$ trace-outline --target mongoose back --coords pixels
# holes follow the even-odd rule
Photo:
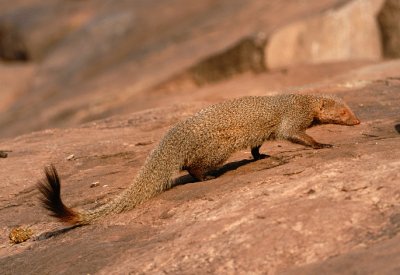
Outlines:
[[[171,187],[171,178],[175,172],[181,169],[187,170],[192,176],[199,180],[206,180],[208,172],[214,170],[228,159],[231,154],[239,150],[250,148],[254,158],[259,159],[264,156],[258,150],[265,140],[286,140],[315,148],[331,147],[331,145],[319,143],[306,133],[306,129],[318,124],[328,124],[355,125],[361,123],[346,104],[337,97],[325,95],[311,95],[289,94],[273,96],[252,96],[235,99],[207,107],[190,117],[178,123],[166,133],[156,148],[150,154],[131,185],[118,196],[106,204],[91,211],[76,211],[66,206],[63,202],[60,195],[60,182],[56,169],[52,166],[45,168],[46,178],[38,183],[38,187],[42,195],[42,200],[44,207],[51,211],[51,215],[64,222],[77,225],[84,225],[111,213],[117,213],[130,209]]]

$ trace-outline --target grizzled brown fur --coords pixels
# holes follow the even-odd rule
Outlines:
[[[258,159],[264,156],[258,152],[264,141],[277,139],[286,140],[315,148],[331,147],[331,145],[318,143],[310,136],[306,134],[306,129],[315,125],[326,123],[346,125],[355,125],[360,123],[348,106],[340,99],[332,96],[320,95],[303,95],[289,94],[285,95],[256,97],[243,97],[207,107],[194,115],[180,122],[169,130],[148,158],[131,185],[112,201],[92,211],[80,212],[70,209],[63,204],[60,195],[60,184],[54,166],[46,171],[46,179],[40,183],[40,188],[44,196],[42,200],[47,208],[60,220],[75,224],[85,224],[111,213],[116,213],[133,208],[142,202],[168,189],[174,172],[180,169],[188,170],[191,175],[200,180],[206,179],[207,173],[215,169],[227,160],[232,153],[243,149],[250,148],[254,158]]]

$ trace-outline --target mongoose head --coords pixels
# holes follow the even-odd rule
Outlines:
[[[348,125],[350,126],[360,124],[360,120],[359,120],[348,106],[341,99],[334,97],[323,97],[319,103],[316,118],[320,123],[333,124]]]

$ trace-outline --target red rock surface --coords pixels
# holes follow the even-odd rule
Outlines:
[[[30,226],[37,235],[61,228],[60,224],[49,218],[39,205],[34,184],[41,176],[41,167],[52,162],[59,168],[63,181],[63,194],[66,202],[75,207],[92,208],[112,198],[129,184],[151,149],[172,124],[194,112],[201,104],[177,104],[86,124],[81,127],[64,130],[47,130],[1,141],[0,148],[12,151],[7,159],[1,159],[1,200],[0,221],[2,228],[1,266],[11,273],[20,274],[30,271],[34,273],[116,273],[139,272],[194,273],[211,272],[215,273],[278,272],[313,263],[322,267],[307,270],[325,270],[329,268],[366,271],[372,260],[392,273],[399,264],[391,260],[400,250],[395,241],[399,228],[398,220],[400,191],[398,170],[400,166],[399,133],[400,80],[389,76],[372,80],[374,69],[380,75],[385,67],[399,70],[400,62],[367,66],[349,73],[350,79],[330,83],[311,85],[306,89],[333,92],[344,98],[362,120],[362,124],[355,127],[329,125],[315,128],[309,131],[318,141],[335,144],[333,149],[314,150],[286,143],[267,143],[261,149],[273,157],[252,163],[248,151],[237,152],[224,167],[225,173],[214,180],[197,183],[183,173],[179,175],[186,184],[177,186],[131,211],[108,217],[92,225],[76,229],[49,239],[32,241],[16,245],[7,245],[7,234],[14,226]],[[261,84],[265,77],[249,77],[254,87]],[[235,85],[248,87],[248,82],[238,80]],[[358,261],[351,261],[354,257],[366,263],[361,267]],[[90,184],[99,181],[99,187],[90,188]],[[382,259],[381,253],[389,254],[388,260]],[[327,267],[322,263],[332,257]],[[389,251],[381,251],[387,246],[391,247]],[[73,154],[71,161],[66,159]]]
[[[156,56],[145,60],[139,75],[131,74],[135,70],[133,61],[117,62],[107,71],[67,86],[45,100],[42,93],[34,94],[25,85],[37,82],[46,62],[21,64],[3,63],[0,67],[0,79],[7,86],[0,85],[0,111],[12,119],[0,126],[6,132],[0,140],[0,150],[8,151],[8,158],[0,158],[0,273],[9,274],[202,274],[206,273],[229,274],[355,274],[395,274],[399,271],[400,191],[400,60],[384,61],[357,61],[299,66],[260,73],[245,72],[217,82],[197,87],[186,72],[176,68],[189,63],[185,52],[177,47],[172,54],[160,55],[163,61],[173,61],[171,72],[165,72],[165,67],[156,68]],[[53,162],[61,174],[63,198],[68,205],[83,209],[95,208],[113,198],[130,184],[149,153],[172,125],[209,104],[244,95],[269,95],[289,92],[312,93],[333,93],[345,99],[363,123],[353,127],[326,125],[313,128],[308,131],[317,141],[334,144],[334,148],[314,150],[285,142],[268,142],[260,149],[272,157],[253,162],[248,149],[234,154],[221,169],[219,178],[204,182],[196,182],[184,172],[176,174],[176,186],[130,211],[107,217],[91,225],[60,233],[64,226],[47,215],[40,205],[35,184],[42,176],[42,167]],[[34,238],[17,245],[9,244],[8,235],[12,229],[19,226],[31,228]],[[288,13],[292,16],[302,9],[307,14],[307,7],[297,7],[294,1],[288,1]],[[201,49],[206,43],[189,35],[191,43]],[[280,14],[270,11],[271,20],[278,23]],[[246,16],[237,18],[244,21],[252,14],[249,9]],[[27,113],[21,111],[21,105],[32,109]],[[14,2],[22,6],[27,5],[23,0]],[[278,2],[271,2],[271,8],[277,8]],[[324,5],[334,2],[315,1]],[[66,93],[71,86],[77,89]],[[33,97],[36,103],[27,104]],[[225,34],[231,38],[238,34]]]

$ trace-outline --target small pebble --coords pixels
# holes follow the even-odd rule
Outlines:
[[[70,160],[74,159],[75,155],[74,157],[74,154],[69,155],[66,159],[66,160]]]
[[[317,192],[313,189],[310,189],[305,193],[309,195],[316,193]]]
[[[98,187],[99,186],[99,182],[97,181],[98,182],[94,182],[90,184],[90,188]]]
[[[154,143],[151,141],[147,141],[143,142],[139,142],[134,145],[136,146],[143,146],[148,145]]]
[[[12,243],[17,244],[24,242],[31,238],[33,234],[33,232],[30,228],[16,227],[11,230],[9,234],[9,239]]]
[[[380,202],[380,198],[378,197],[372,197],[372,199],[371,199],[374,204],[376,204]]]

